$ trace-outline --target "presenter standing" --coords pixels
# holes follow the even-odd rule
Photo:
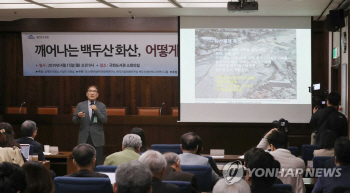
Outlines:
[[[106,106],[102,102],[96,101],[99,95],[97,87],[93,85],[88,87],[86,94],[88,100],[79,103],[76,107],[76,109],[72,119],[75,124],[80,124],[80,127],[78,140],[78,144],[85,143],[92,145],[96,150],[96,165],[102,165],[103,147],[105,144],[105,139],[104,135],[103,124],[107,121]]]

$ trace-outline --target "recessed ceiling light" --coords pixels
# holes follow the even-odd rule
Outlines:
[[[169,3],[169,1],[167,0],[105,0],[106,2],[113,3],[157,3],[162,2]]]
[[[34,2],[41,3],[46,3],[44,4],[48,3],[52,4],[61,3],[99,3],[98,1],[94,0],[33,0]]]
[[[225,3],[179,3],[182,7],[187,8],[226,8],[227,6],[227,2],[223,2]]]
[[[8,4],[23,3],[27,3],[27,4],[30,2],[23,0],[0,0],[0,4],[6,4],[4,3]]]
[[[110,3],[118,7],[123,8],[176,8],[173,4],[169,3]]]
[[[34,9],[47,8],[45,7],[34,4],[0,4],[0,9]]]
[[[75,4],[45,4],[45,5],[55,8],[111,8],[111,7],[101,3],[77,3]]]

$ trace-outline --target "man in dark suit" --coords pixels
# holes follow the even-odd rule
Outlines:
[[[167,167],[166,165],[165,173],[163,177],[163,180],[170,181],[186,181],[191,183],[192,187],[192,193],[199,193],[199,190],[196,177],[194,176],[196,175],[187,172],[183,172],[181,171],[180,160],[178,154],[172,152],[168,152],[163,154],[167,162]]]
[[[139,161],[143,163],[148,166],[151,171],[153,176],[152,179],[152,193],[180,193],[180,190],[178,186],[172,184],[164,183],[162,181],[165,172],[165,168],[167,164],[166,160],[165,159],[162,154],[161,154],[157,151],[152,150],[148,150],[139,157]]]
[[[37,136],[38,129],[35,122],[30,120],[27,120],[21,124],[21,130],[22,138],[16,139],[16,142],[20,144],[32,144],[34,147],[34,153],[38,154],[38,160],[41,161],[45,161],[45,158],[43,152],[43,145],[33,139]]]
[[[87,90],[86,95],[88,99],[87,101],[80,102],[77,106],[74,114],[72,119],[75,124],[80,124],[79,136],[78,140],[78,144],[87,143],[93,146],[96,150],[96,165],[102,165],[103,148],[105,141],[103,127],[103,125],[107,120],[106,106],[102,103],[96,100],[99,95],[97,86],[89,86]]]
[[[336,167],[334,168],[330,168],[328,172],[323,174],[322,173],[322,177],[318,177],[317,181],[312,192],[313,193],[329,193],[331,192],[333,188],[340,186],[350,187],[349,183],[350,175],[350,140],[345,137],[341,137],[336,141],[335,146],[335,163]],[[333,175],[330,174],[333,172]]]
[[[72,177],[108,177],[107,175],[99,173],[94,172],[95,165],[96,159],[96,151],[94,147],[88,144],[80,144],[74,148],[72,152],[73,156],[73,164],[77,167],[78,171],[78,172],[67,175],[67,176]]]

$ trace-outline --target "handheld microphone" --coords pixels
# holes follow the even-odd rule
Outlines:
[[[22,106],[26,104],[26,102],[22,102],[24,103],[21,103],[19,110],[19,114],[21,114],[21,112]]]
[[[162,115],[162,108],[165,104],[165,103],[164,101],[161,105],[159,112],[160,112],[160,115]]]

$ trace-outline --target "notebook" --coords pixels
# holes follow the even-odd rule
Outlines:
[[[30,145],[28,144],[20,144],[21,150],[22,155],[28,160],[29,156]]]

